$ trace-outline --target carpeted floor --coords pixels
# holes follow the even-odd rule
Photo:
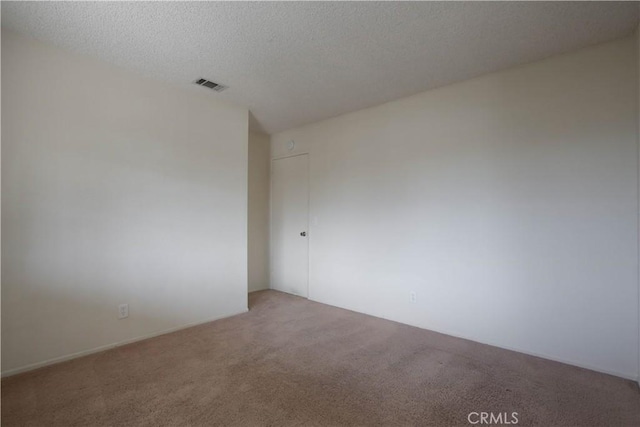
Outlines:
[[[640,391],[634,382],[327,306],[271,290],[250,294],[250,312],[2,380],[2,425],[54,426],[168,426],[199,425],[272,426],[299,425],[335,426],[350,425],[470,425],[467,419],[469,412],[518,413],[518,425],[626,426],[640,425]]]

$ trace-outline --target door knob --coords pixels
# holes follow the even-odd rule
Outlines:
[[[301,236],[305,237],[306,236],[306,232],[304,231],[300,233],[300,237]]]

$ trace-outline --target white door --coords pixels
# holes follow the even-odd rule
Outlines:
[[[308,156],[306,154],[272,161],[271,190],[271,288],[304,297],[308,297],[308,203],[309,199],[308,180]]]

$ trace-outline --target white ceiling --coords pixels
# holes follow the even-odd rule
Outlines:
[[[486,73],[627,35],[635,30],[638,20],[638,3],[634,2],[490,2],[401,2],[265,2],[261,3],[223,2],[10,2],[2,1],[2,26],[74,51],[90,55],[162,80],[188,85],[196,78],[202,77],[230,86],[224,93],[210,92],[212,96],[246,106],[252,111],[251,129],[272,133],[377,104]],[[208,90],[194,85],[191,90]]]

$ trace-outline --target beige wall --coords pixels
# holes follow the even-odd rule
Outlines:
[[[4,374],[149,335],[245,311],[247,307],[247,109],[216,101],[214,94],[195,87],[191,90],[156,82],[108,65],[2,32],[2,369]],[[124,302],[130,305],[130,318],[118,321],[117,307]]]
[[[623,39],[438,89],[271,136],[273,158],[287,154],[286,141],[295,140],[293,153],[310,153],[310,299],[321,302],[631,378],[638,378],[638,159],[637,52],[634,37]]]
[[[270,179],[270,155],[269,136],[264,134],[249,132],[248,161],[248,288],[250,292],[269,288],[269,201]]]

